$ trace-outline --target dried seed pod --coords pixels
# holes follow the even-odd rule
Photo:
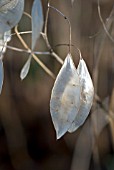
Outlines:
[[[17,25],[21,18],[23,13],[24,7],[24,0],[0,0],[0,34],[5,34],[3,33],[10,30],[16,25]]]
[[[41,0],[34,0],[32,8],[31,17],[32,15],[32,45],[31,49],[34,50],[35,46],[37,41],[40,36],[40,34],[43,28],[44,19],[43,14],[43,12]],[[23,80],[27,76],[30,69],[31,59],[32,61],[32,55],[29,55],[28,59],[24,65],[21,71],[20,76],[21,80]]]
[[[34,49],[37,41],[40,36],[40,32],[42,32],[44,21],[43,12],[41,0],[34,0],[32,8],[31,17],[32,15],[32,51]]]
[[[81,95],[81,102],[79,111],[74,120],[69,130],[67,131],[71,132],[74,132],[76,130],[83,124],[87,117],[90,111],[92,105],[94,93],[94,89],[92,81],[85,62],[81,57],[77,70],[77,71],[79,75],[80,80],[80,84],[82,88]]]
[[[27,75],[30,69],[30,67],[32,56],[30,54],[29,57],[25,64],[24,65],[21,71],[20,76],[21,80],[23,80]]]
[[[58,139],[64,135],[67,132],[75,118],[79,110],[80,104],[80,97],[81,93],[80,82],[78,74],[72,59],[70,54],[68,54],[60,71],[57,77],[53,87],[51,96],[50,105],[50,110],[53,123],[56,131],[57,136],[57,140]]]
[[[4,54],[6,52],[7,46],[7,41],[8,43],[11,39],[11,30],[8,31],[3,34],[0,34],[0,55]]]

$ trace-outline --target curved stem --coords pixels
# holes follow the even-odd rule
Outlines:
[[[47,36],[47,27],[49,15],[49,9],[50,11],[49,6],[51,0],[49,0],[48,3],[48,8],[47,9],[45,22],[44,27],[44,33],[42,35],[44,39],[49,50],[51,51],[52,49]]]
[[[45,21],[44,30],[45,35],[47,35],[47,26],[49,15],[49,9],[50,11],[49,7],[51,0],[49,0],[48,3],[48,8],[46,13],[46,17]]]
[[[71,40],[72,39],[71,32],[71,24],[69,19],[67,18],[69,17],[67,17],[60,11],[56,8],[52,6],[49,4],[48,3],[48,7],[54,10],[59,14],[62,16],[63,16],[64,19],[68,21],[67,22],[69,26],[69,53],[71,53],[71,45],[72,47]]]
[[[82,58],[81,52],[79,48],[72,44],[70,45],[75,48],[75,51],[78,51],[80,58],[81,60]],[[58,44],[53,47],[66,46],[71,46],[68,44]]]
[[[80,59],[81,61],[82,57],[81,52],[79,48],[77,48],[77,49],[79,53]]]
[[[31,19],[32,19],[31,15],[24,11],[24,13],[23,14],[30,18]]]

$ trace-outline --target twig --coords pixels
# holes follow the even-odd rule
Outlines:
[[[7,47],[7,48],[15,51],[22,52],[31,53],[31,51],[23,49],[21,49],[19,48],[6,45],[5,47]]]
[[[46,17],[44,25],[44,33],[41,32],[41,34],[44,39],[47,46],[49,50],[49,53],[45,55],[51,54],[49,55],[53,56],[60,64],[63,64],[63,60],[54,52],[49,42],[47,35],[47,26],[49,14],[49,6],[46,13]],[[31,16],[27,13],[25,12],[23,13],[31,19]],[[39,54],[37,52],[35,53],[36,52],[32,52],[35,54]],[[21,32],[18,34],[22,34],[25,32]],[[48,3],[49,4],[51,0],[49,0]],[[32,32],[33,31],[29,32],[32,33]],[[44,52],[43,53],[44,55]]]
[[[7,48],[15,51],[29,53],[30,55],[31,51],[23,49],[21,49],[19,48],[6,45]],[[50,52],[44,52],[36,51],[31,52],[34,54],[41,55],[50,55]]]
[[[71,43],[72,45],[71,40],[71,24],[69,19],[67,18],[69,17],[67,17],[60,11],[56,8],[52,6],[48,3],[48,8],[50,8],[54,10],[59,14],[64,17],[65,21],[66,19],[69,25],[69,53],[71,53],[71,45],[72,47]]]
[[[109,32],[105,24],[101,15],[100,3],[99,0],[98,1],[98,12],[100,20],[103,26],[104,30],[106,33],[109,39],[114,43],[114,39],[113,38]]]
[[[69,44],[65,43],[60,43],[62,44],[58,44],[53,47],[56,48],[54,47],[64,46],[69,46]],[[75,45],[71,44],[72,47],[75,47],[73,46]]]
[[[81,59],[82,59],[81,52],[79,48],[72,44],[71,45],[72,47],[76,47],[75,48],[76,53],[78,51],[80,58]],[[58,44],[53,47],[66,46],[71,46],[68,44]]]
[[[31,34],[33,32],[31,31],[22,31],[24,32],[19,32],[20,35],[25,34]],[[16,33],[12,34],[10,35],[16,35]]]
[[[22,14],[24,14],[30,18],[31,19],[32,19],[31,15],[24,11],[24,13]]]
[[[44,25],[44,33],[42,35],[44,39],[49,50],[51,51],[52,49],[47,36],[47,27],[49,15],[49,9],[50,11],[49,6],[47,9],[45,22]],[[48,3],[49,4],[51,0],[49,0]]]
[[[49,70],[39,58],[34,54],[32,52],[31,50],[23,39],[19,34],[18,31],[17,26],[15,27],[15,31],[17,35],[17,37],[18,37],[20,41],[23,45],[25,48],[26,49],[30,51],[31,51],[31,54],[35,61],[42,67],[44,71],[54,79],[55,79],[55,75]]]
[[[49,15],[49,12],[50,8],[49,8],[51,0],[48,1],[48,6],[46,14],[46,17],[44,25],[44,33],[41,33],[42,37],[43,37],[48,48],[50,52],[50,55],[54,57],[60,64],[63,64],[63,60],[54,52],[49,42],[47,34],[47,27]]]
[[[61,64],[63,64],[63,60],[53,51],[52,50],[51,55]]]
[[[48,3],[48,7],[46,13],[46,17],[44,27],[44,34],[47,35],[47,25],[49,16],[49,12],[50,8],[49,10],[49,5],[51,1],[52,0],[49,0]]]
[[[24,31],[22,32],[18,32],[20,35],[25,34],[31,34],[33,32],[31,31]],[[10,36],[18,35],[16,33],[12,33]],[[9,37],[9,36],[8,35],[8,37]]]

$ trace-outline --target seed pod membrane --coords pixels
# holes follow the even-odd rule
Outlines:
[[[51,96],[50,105],[50,110],[53,123],[56,131],[57,139],[58,139],[64,135],[67,132],[75,118],[79,110],[80,104],[80,93],[81,95],[80,82],[79,77],[76,69],[70,54],[68,54],[61,69],[60,70],[53,87]]]
[[[78,66],[77,71],[79,75],[80,80],[80,84],[82,88],[81,95],[80,107],[78,113],[75,118],[69,130],[67,131],[72,132],[73,132],[79,128],[85,121],[90,111],[92,105],[94,93],[94,89],[92,81],[86,65],[85,61],[82,59],[81,58]]]

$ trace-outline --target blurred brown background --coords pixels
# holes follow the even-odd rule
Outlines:
[[[71,4],[71,0],[53,0],[51,4],[52,5],[61,11],[70,19],[72,27],[72,44],[76,46],[72,47],[72,55],[76,65],[77,66],[79,59],[79,55],[76,50],[77,46],[81,49],[82,55],[87,64],[95,86],[95,98],[92,110],[85,124],[75,132],[71,134],[67,133],[61,139],[57,141],[55,135],[55,131],[52,122],[49,109],[49,104],[52,86],[53,86],[54,80],[48,75],[42,69],[33,59],[31,64],[31,68],[28,77],[23,81],[20,80],[19,76],[21,69],[28,57],[28,54],[16,52],[12,50],[7,50],[4,57],[4,72],[5,76],[3,90],[0,99],[0,170],[114,170],[114,89],[113,91],[114,83],[114,42],[111,41],[104,30],[98,14],[97,5],[97,0],[74,0],[73,7]],[[64,46],[54,47],[58,44],[69,43],[69,29],[66,20],[51,9],[48,22],[48,37],[51,45],[57,54],[63,59],[64,59],[68,52],[68,47]],[[105,22],[112,10],[112,14],[106,26],[112,37],[114,37],[114,0],[100,0],[101,12],[104,22]],[[57,74],[61,66],[55,59],[50,56],[39,56],[42,61],[46,64],[54,74]],[[31,30],[30,19],[23,15],[22,19],[19,24],[19,31]],[[36,50],[41,51],[47,51],[44,41],[40,38],[37,43]],[[9,44],[14,47],[23,48],[18,38],[14,36]],[[25,11],[30,14],[33,0],[25,0]],[[31,42],[31,35],[26,34],[22,36],[30,47]],[[47,0],[42,0],[45,17],[47,6]]]

